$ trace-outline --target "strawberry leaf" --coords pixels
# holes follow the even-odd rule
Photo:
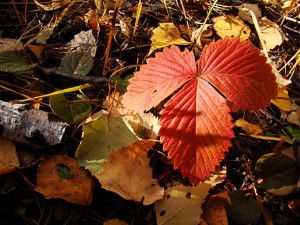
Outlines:
[[[202,78],[212,83],[228,100],[232,102],[232,110],[235,111],[239,109],[252,111],[251,110],[257,111],[270,103],[271,98],[275,99],[277,95],[277,85],[275,81],[276,79],[272,72],[272,68],[266,63],[266,57],[259,55],[259,49],[251,46],[251,42],[247,41],[241,42],[237,39],[225,39],[225,40],[210,44],[211,45],[205,47],[202,53],[199,64],[198,71]]]
[[[165,48],[163,52],[157,53],[155,58],[149,58],[147,61],[147,65],[143,65],[140,71],[135,73],[134,77],[130,79],[130,84],[128,87],[128,91],[124,96],[123,104],[132,110],[139,112],[147,111],[156,106],[190,79],[197,75],[195,60],[193,53],[188,51],[181,52],[179,48],[173,45],[171,48]]]
[[[164,145],[164,150],[170,151],[168,156],[174,159],[174,168],[177,169],[181,168],[182,176],[188,176],[192,183],[198,183],[210,174],[220,162],[224,158],[224,154],[231,145],[230,139],[234,136],[232,129],[231,117],[229,113],[229,108],[226,104],[226,100],[210,85],[199,77],[190,81],[176,94],[168,101],[161,113],[160,123],[161,127],[159,134]]]

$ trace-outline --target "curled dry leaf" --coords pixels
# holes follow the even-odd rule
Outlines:
[[[250,29],[240,18],[229,15],[227,16],[220,16],[213,19],[214,24],[213,26],[217,33],[222,39],[230,37],[236,37],[243,41],[248,39],[251,31]]]
[[[162,198],[164,193],[164,188],[159,186],[158,181],[152,178],[152,170],[149,165],[150,160],[147,156],[147,152],[152,146],[151,141],[145,141],[138,141],[128,146],[122,148],[118,151],[111,153],[106,161],[103,165],[103,170],[96,176],[104,189],[117,193],[123,198],[129,200],[133,200],[137,202],[140,202],[145,205],[148,205]]]
[[[253,24],[253,19],[252,21],[251,14],[249,12],[250,9],[254,14],[258,22],[261,17],[261,13],[260,9],[259,9],[257,4],[243,4],[236,7],[239,10],[238,15],[240,18],[252,24]]]
[[[16,148],[15,144],[11,141],[2,137],[0,137],[0,147],[1,145],[0,154],[0,174],[5,174],[13,171],[20,166],[20,164],[16,150]]]
[[[243,119],[239,119],[235,121],[235,125],[238,127],[240,127],[248,134],[252,134],[257,135],[263,132],[263,130],[258,126],[250,123]]]
[[[291,103],[289,99],[289,95],[286,86],[283,86],[279,88],[277,97],[276,99],[272,99],[271,102],[275,105],[282,110],[287,112],[291,110]],[[285,98],[287,99],[282,99]]]
[[[37,187],[34,189],[45,196],[45,198],[60,198],[72,203],[85,205],[89,205],[92,200],[93,191],[94,187],[94,182],[88,172],[84,169],[80,168],[76,160],[67,156],[57,155],[52,156],[44,158],[40,166],[39,171],[37,175]]]

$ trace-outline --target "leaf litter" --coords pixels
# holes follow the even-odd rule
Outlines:
[[[282,225],[278,216],[287,220],[289,224],[297,224],[296,198],[286,196],[294,193],[298,176],[297,172],[288,173],[283,164],[292,159],[293,165],[300,160],[295,156],[299,131],[299,91],[298,40],[299,16],[295,1],[271,1],[252,4],[236,2],[232,6],[221,0],[210,3],[206,1],[139,1],[93,1],[93,5],[87,2],[65,1],[45,3],[31,0],[14,8],[12,2],[3,6],[9,11],[0,12],[1,18],[12,17],[3,21],[2,37],[9,41],[9,48],[15,50],[2,65],[1,78],[2,100],[29,102],[23,110],[33,105],[41,110],[49,112],[49,119],[67,122],[69,127],[61,143],[55,146],[46,146],[34,151],[28,150],[33,160],[24,159],[27,146],[16,143],[16,152],[8,154],[14,158],[18,158],[20,164],[9,165],[9,169],[1,178],[1,195],[5,202],[18,199],[0,211],[3,218],[12,218],[13,223],[26,224],[30,220],[35,223],[94,224],[172,224],[170,213],[182,224],[199,224],[203,209],[210,208],[209,216],[202,215],[201,224],[208,224],[252,222]],[[226,166],[227,178],[221,176],[220,181],[209,185],[204,190],[200,187],[220,163]],[[268,154],[275,154],[277,165],[254,176],[255,163],[259,167],[269,166]],[[75,48],[92,56],[83,62],[78,58],[71,59]],[[58,94],[85,96],[84,98],[66,98],[58,104],[52,101]],[[165,200],[170,203],[168,207],[158,210],[156,205]],[[252,202],[261,195],[267,204],[258,205]],[[222,193],[228,193],[230,197],[216,197],[219,201],[210,200]],[[40,140],[39,133],[34,131],[31,140]],[[288,159],[280,155],[290,147]],[[87,175],[84,180],[76,180],[81,172]],[[43,207],[42,214],[34,209],[38,205]],[[230,201],[232,210],[223,205]],[[82,75],[87,75],[84,79],[88,84],[82,84]],[[35,186],[42,194],[32,192]],[[22,29],[17,29],[6,22],[8,21]],[[97,78],[97,83],[91,82],[89,78]],[[63,59],[69,56],[71,60],[67,63]],[[287,188],[277,187],[283,184],[288,184]],[[177,211],[177,207],[183,207],[185,211]],[[194,193],[199,188],[200,198]],[[251,202],[241,206],[240,201]],[[27,195],[39,202],[28,200]],[[17,207],[23,215],[15,213]],[[79,205],[89,205],[87,210]],[[196,205],[189,209],[189,202]],[[73,208],[68,215],[67,207]],[[242,128],[232,126],[239,123]],[[221,218],[217,222],[211,218]],[[277,83],[280,88],[277,95]],[[96,189],[91,188],[95,182]],[[171,199],[179,202],[174,204]]]

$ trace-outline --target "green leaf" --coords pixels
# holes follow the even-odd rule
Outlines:
[[[290,125],[286,127],[291,133],[292,134],[294,138],[300,139],[300,129],[296,128],[294,128],[294,127]],[[283,133],[286,135],[286,139],[290,141],[292,140],[290,138],[282,128]]]
[[[249,224],[254,222],[259,219],[260,215],[261,215],[260,208],[259,204],[257,200],[249,196],[246,196],[244,192],[240,190],[232,191],[229,195],[231,199],[231,204],[228,203],[226,206],[227,215],[230,221],[231,221],[238,224]]]
[[[117,84],[117,91],[121,94],[125,94],[123,93],[127,92],[127,87],[129,84],[129,79],[133,77],[133,75],[129,75],[127,76],[123,79],[117,76],[112,76],[111,79],[112,80]]]
[[[67,166],[63,164],[60,163],[56,165],[56,171],[60,177],[67,179],[73,179],[75,177],[70,168]]]
[[[20,56],[19,56],[17,52],[13,51],[6,51],[0,53],[0,71],[7,72],[17,72],[26,71],[32,69],[38,65],[36,64],[28,64],[27,61]]]
[[[94,64],[94,60],[90,53],[78,52],[74,52],[67,55],[62,59],[59,69],[61,72],[69,74],[83,75],[84,76],[88,74],[91,70],[92,69]]]
[[[61,94],[55,95],[50,97],[50,106],[55,114],[61,119],[72,125],[75,125],[80,123],[86,119],[89,115],[92,109],[92,108],[91,104],[87,101],[88,99],[86,96],[78,94],[74,95],[75,94],[64,93],[66,94]],[[81,100],[86,100],[84,101]]]
[[[268,153],[270,154],[263,155],[257,162],[255,166],[254,172],[259,178],[263,179],[261,186],[266,190],[274,194],[279,195],[286,195],[294,190],[297,186],[299,179],[300,175],[300,171],[298,167],[297,162],[291,158],[283,154],[275,153]]]
[[[76,152],[76,157],[79,163],[79,165],[84,167],[90,171],[94,175],[98,174],[102,169],[103,164],[111,151],[119,150],[121,147],[126,146],[138,140],[138,139],[131,129],[130,130],[128,125],[124,118],[120,117],[112,118],[102,110],[100,117],[83,125],[83,136],[80,144]]]

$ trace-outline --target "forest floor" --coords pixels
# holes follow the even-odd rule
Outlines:
[[[29,98],[89,83],[94,85],[80,91],[87,98],[75,100],[84,107],[91,107],[86,116],[104,109],[104,101],[116,88],[109,78],[119,81],[118,91],[125,92],[128,84],[125,80],[132,76],[147,59],[162,50],[153,44],[153,31],[163,23],[173,23],[174,28],[167,31],[173,38],[162,36],[160,42],[168,47],[168,41],[173,40],[182,49],[192,50],[198,59],[205,45],[226,37],[237,37],[243,40],[248,40],[259,49],[267,51],[269,58],[284,79],[280,90],[281,96],[264,110],[259,112],[239,111],[231,114],[234,120],[243,119],[250,124],[233,127],[234,136],[231,140],[232,144],[221,163],[226,169],[226,179],[210,189],[208,197],[226,191],[241,190],[248,196],[259,199],[262,213],[257,219],[249,220],[248,224],[300,225],[300,190],[298,185],[286,194],[275,194],[261,187],[259,178],[253,174],[256,163],[264,155],[270,153],[279,153],[284,149],[292,147],[297,150],[297,144],[300,137],[300,51],[300,1],[258,0],[241,1],[235,0],[219,0],[213,8],[214,1],[185,1],[181,0],[167,1],[144,0],[140,1],[126,0],[119,1],[67,0],[56,1],[22,0],[5,0],[0,2],[0,52],[15,49],[29,64],[36,63],[37,67],[24,71],[3,71],[0,64],[0,101],[13,102],[27,98],[30,107],[46,112],[54,117],[54,102],[50,108],[49,97],[33,99]],[[12,139],[20,164],[7,172],[5,154],[0,155],[0,225],[85,224],[121,224],[142,225],[169,224],[156,222],[158,215],[163,215],[162,211],[157,214],[154,203],[146,205],[141,202],[125,199],[113,191],[105,190],[96,178],[88,174],[91,183],[86,189],[86,204],[58,198],[52,193],[45,198],[45,193],[37,188],[38,175],[42,169],[41,163],[48,161],[48,157],[62,155],[73,159],[82,139],[84,120],[72,123],[67,120],[68,126],[61,141],[55,145],[45,146],[37,140],[38,148],[32,142],[25,144]],[[152,177],[158,180],[159,185],[166,189],[174,184],[190,185],[188,178],[182,178],[180,170],[174,170],[171,161],[164,157],[168,154],[163,151],[161,144],[157,144],[147,153],[151,159]],[[72,47],[70,43],[79,32],[85,32],[75,42],[82,47],[82,51],[89,51],[94,61],[85,65],[90,68],[87,76],[76,75],[68,76],[67,70],[58,70],[64,57],[70,53]],[[251,4],[260,14],[253,8],[265,39],[265,49],[262,45],[252,20],[242,15],[240,6],[245,3]],[[63,183],[57,183],[55,188],[74,190]],[[262,131],[254,134],[249,126],[259,127]],[[225,220],[224,224],[238,224],[240,221]],[[201,35],[194,32],[201,27],[204,28]],[[212,216],[218,218],[221,212],[215,211]],[[262,29],[263,17],[267,26]],[[285,180],[289,175],[283,175],[280,179]],[[211,225],[221,223],[205,221]],[[106,222],[112,219],[120,219],[117,221]],[[205,207],[207,201],[198,207]],[[155,51],[149,56],[150,49]],[[300,160],[296,155],[295,163]],[[206,26],[202,26],[207,17]],[[47,174],[42,175],[47,179]]]

